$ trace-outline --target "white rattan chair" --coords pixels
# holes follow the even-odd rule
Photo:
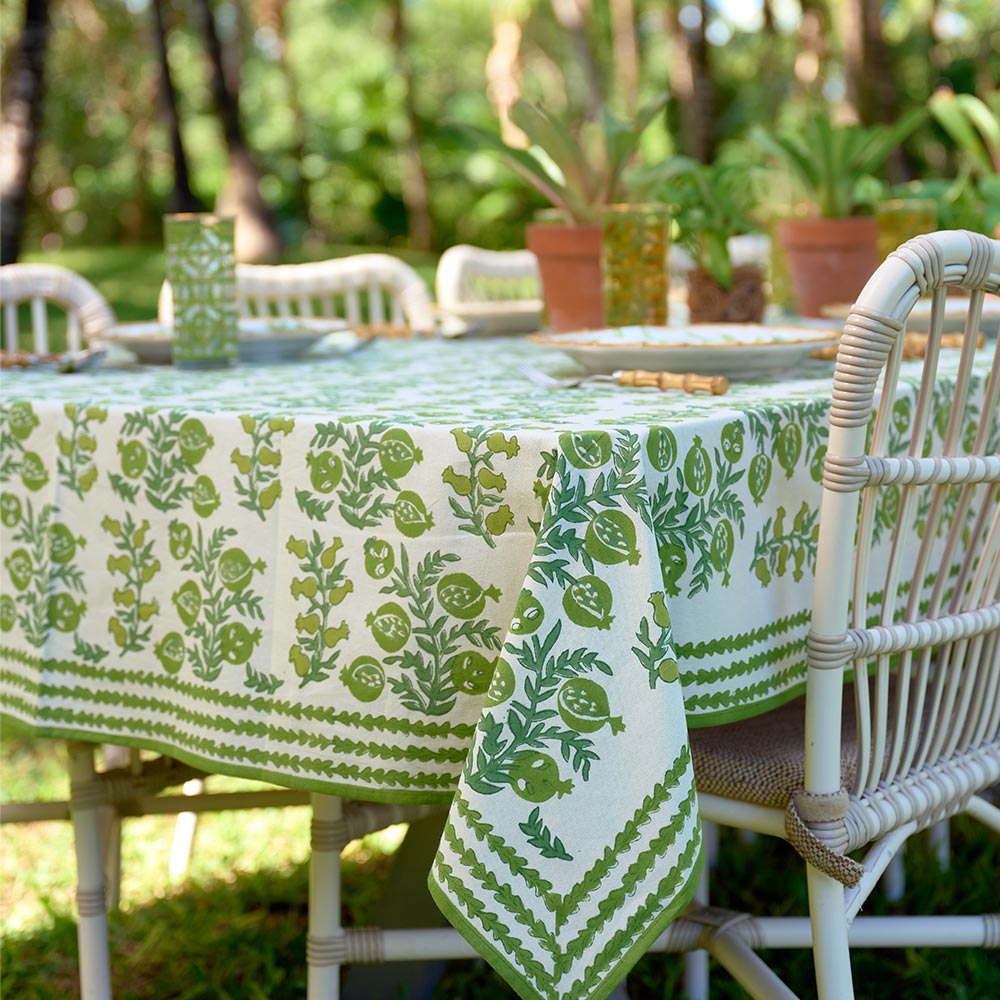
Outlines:
[[[429,332],[435,327],[430,292],[417,272],[403,261],[388,254],[358,254],[351,256],[301,264],[275,265],[236,264],[236,285],[240,315],[245,318],[274,316],[331,317],[342,318],[353,324],[362,324],[406,326],[417,332]],[[164,282],[159,296],[158,316],[160,323],[171,324],[173,318],[172,295],[169,283]]]
[[[83,277],[64,267],[47,264],[11,264],[0,267],[0,294],[4,331],[3,347],[10,352],[17,351],[19,342],[19,305],[28,302],[33,351],[38,354],[50,353],[47,306],[52,304],[65,311],[67,319],[66,338],[68,351],[80,351],[83,338],[98,334],[114,324],[115,318],[110,306],[98,290]]]
[[[1000,292],[1000,240],[953,230],[915,238],[895,251],[868,282],[847,321],[836,364],[828,453],[825,464],[813,614],[805,698],[756,719],[691,733],[701,815],[718,823],[787,838],[807,863],[810,918],[761,918],[707,909],[691,918],[703,925],[698,939],[754,997],[782,998],[794,995],[751,949],[812,946],[820,1000],[842,1000],[853,996],[849,947],[1000,947],[1000,915],[854,918],[908,836],[963,811],[1000,833],[1000,810],[977,794],[1000,780],[1000,411],[1000,349],[994,345],[989,377],[974,376],[973,365],[984,292]],[[887,455],[907,315],[923,294],[932,294],[932,320],[921,383],[912,406],[912,443],[904,456]],[[937,425],[943,442],[934,452],[927,446],[947,286],[970,290],[966,334],[946,423]],[[885,575],[871,573],[872,537],[881,488],[901,490]],[[967,430],[973,393],[981,404],[973,441]],[[921,604],[922,588],[908,583],[931,579],[929,604]],[[962,562],[957,577],[935,570]],[[861,863],[848,855],[866,849]],[[924,531],[915,529],[919,509]]]
[[[458,332],[473,328],[494,329],[506,332],[520,332],[537,330],[541,323],[542,307],[540,281],[536,256],[529,250],[494,251],[468,245],[457,245],[446,250],[439,260],[435,281],[437,305],[445,333]]]

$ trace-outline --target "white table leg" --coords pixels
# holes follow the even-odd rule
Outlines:
[[[689,1000],[709,1000],[709,954],[703,947],[684,953],[684,990]],[[714,867],[718,851],[718,828],[716,824],[708,821],[702,821],[704,859],[698,887],[694,899],[699,906],[707,906],[709,902],[710,869]]]
[[[71,786],[71,815],[78,872],[77,889],[79,964],[82,1000],[111,1000],[111,987],[104,877],[104,854],[101,831],[102,812],[105,805],[103,791],[96,777],[93,745],[81,743],[68,743]]]
[[[346,843],[346,829],[343,819],[342,803],[340,798],[314,793],[311,798],[312,804],[310,877],[309,886],[307,955],[308,971],[307,1000],[338,1000],[340,967],[344,959],[344,934],[341,925],[340,888],[340,853]]]

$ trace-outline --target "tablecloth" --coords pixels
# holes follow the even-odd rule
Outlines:
[[[3,565],[0,616],[2,713],[44,735],[105,741],[154,749],[211,769],[333,794],[405,802],[454,801],[430,885],[447,916],[526,998],[601,998],[691,897],[702,849],[687,727],[718,724],[762,711],[802,691],[832,366],[814,363],[796,379],[741,385],[719,398],[604,387],[556,391],[534,388],[516,373],[520,362],[571,369],[563,357],[514,339],[378,342],[346,358],[208,372],[156,369],[78,374],[14,373],[4,377],[0,453]],[[903,389],[893,408],[889,447],[907,448],[914,381],[904,367]],[[955,361],[947,356],[938,375],[938,413],[946,417]],[[886,536],[900,492],[885,490],[875,535]]]

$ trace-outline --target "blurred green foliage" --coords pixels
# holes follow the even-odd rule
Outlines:
[[[249,142],[262,173],[262,190],[288,243],[407,244],[408,222],[403,196],[401,142],[408,133],[405,75],[391,34],[391,0],[215,0],[216,23],[227,49],[239,55],[241,111]],[[159,241],[161,216],[171,185],[170,145],[159,113],[158,78],[150,0],[53,0],[42,139],[33,175],[25,251],[83,244]],[[517,73],[522,94],[558,110],[584,110],[592,86],[572,33],[558,22],[551,0],[403,0],[406,46],[437,250],[460,241],[500,247],[523,245],[523,226],[545,202],[498,160],[443,125],[453,120],[496,131],[497,116],[488,99],[485,66],[493,42],[494,20],[510,18],[521,28]],[[793,0],[774,5],[774,30],[765,29],[761,3],[709,2],[707,33],[718,146],[757,158],[745,138],[753,124],[796,128],[821,98],[836,106],[845,94],[841,5],[828,0],[829,39],[815,79],[802,72],[801,7]],[[942,86],[987,98],[1000,80],[1000,23],[992,0],[893,0],[884,6],[882,31],[901,112],[921,106]],[[210,95],[204,49],[190,3],[165,0],[169,54],[195,193],[211,206],[223,183],[227,157]],[[655,0],[634,0],[639,103],[670,88],[669,5]],[[961,175],[960,156],[939,123],[929,119],[907,142],[893,180],[953,180]],[[608,4],[588,4],[581,32],[592,54],[601,96],[621,114]],[[673,105],[642,141],[645,162],[675,153],[678,111]],[[7,66],[20,29],[24,0],[0,0],[0,61]],[[980,209],[974,187],[952,213],[966,220]],[[263,15],[277,8],[283,13],[279,31]]]

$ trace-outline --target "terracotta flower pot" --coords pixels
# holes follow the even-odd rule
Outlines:
[[[533,223],[526,228],[527,247],[537,256],[543,294],[550,326],[555,332],[599,328],[604,326],[601,261],[602,229],[601,225],[565,226]]]
[[[760,323],[764,315],[765,301],[762,270],[754,265],[745,265],[733,268],[733,286],[724,290],[704,268],[696,268],[688,274],[688,301],[690,323]]]
[[[840,219],[812,218],[782,220],[777,223],[776,232],[784,250],[797,311],[801,316],[818,317],[823,306],[836,303],[852,304],[878,265],[877,246],[878,229],[874,218],[855,217]]]

